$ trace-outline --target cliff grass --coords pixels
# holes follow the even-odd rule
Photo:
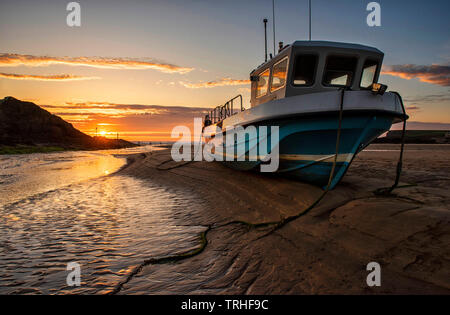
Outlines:
[[[62,147],[54,146],[35,146],[19,145],[17,146],[0,146],[0,155],[15,154],[20,154],[41,153],[45,153],[56,152],[64,151],[68,150]]]

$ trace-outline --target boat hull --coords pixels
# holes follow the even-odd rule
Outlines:
[[[276,173],[320,186],[325,189],[328,185],[335,158],[337,134],[339,125],[338,115],[321,115],[317,116],[297,117],[286,119],[262,121],[254,125],[258,131],[256,141],[248,135],[245,139],[245,161],[238,161],[236,152],[239,143],[236,141],[227,145],[226,141],[221,142],[224,154],[224,160],[229,152],[233,152],[234,157],[233,161],[224,161],[225,165],[238,170],[259,170],[262,162],[258,159],[250,160],[252,147],[257,151],[258,156],[263,153],[259,153],[259,142],[264,138],[259,133],[259,126],[267,126],[268,130],[273,126],[279,126],[279,139],[277,144],[279,151],[279,166]],[[329,189],[332,189],[340,182],[355,156],[365,147],[380,135],[389,130],[396,117],[388,114],[364,112],[345,115],[342,121],[338,153],[335,167]],[[270,152],[271,142],[270,131],[266,138]],[[258,143],[257,149],[253,147]]]

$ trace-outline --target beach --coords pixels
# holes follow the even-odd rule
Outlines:
[[[405,145],[403,171],[399,186],[392,194],[385,196],[373,194],[378,188],[391,186],[394,181],[400,145],[374,144],[359,154],[341,183],[306,214],[282,224],[284,219],[300,214],[318,199],[322,193],[321,189],[301,182],[254,172],[240,172],[229,169],[219,163],[197,162],[188,163],[171,161],[169,150],[138,154],[129,157],[128,165],[117,173],[160,185],[169,190],[182,191],[199,206],[190,208],[191,213],[184,213],[185,225],[205,227],[198,235],[198,246],[181,254],[149,257],[136,266],[108,293],[123,294],[450,294],[450,217],[448,183],[450,178],[449,145]],[[365,267],[371,262],[377,262],[381,267],[381,286],[369,287],[365,281],[369,272]]]
[[[394,183],[396,164],[399,156],[398,145],[378,144],[370,146],[358,155],[341,183],[316,204],[324,192],[318,187],[266,173],[234,171],[217,162],[173,162],[168,149],[149,147],[104,151],[83,151],[2,156],[0,160],[0,242],[0,294],[404,294],[450,294],[450,215],[448,190],[450,145],[405,145],[404,168],[399,186],[390,196],[373,194],[379,187],[390,187]],[[367,266],[372,261],[381,266],[381,287],[369,287],[366,282]],[[67,264],[74,262],[81,266],[81,286],[67,286]]]

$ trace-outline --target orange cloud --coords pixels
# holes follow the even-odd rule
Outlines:
[[[66,116],[75,116],[86,115],[90,118],[95,117],[123,118],[129,116],[144,116],[163,117],[186,116],[193,116],[197,115],[202,116],[206,109],[195,107],[169,106],[134,104],[123,104],[107,102],[80,102],[76,103],[72,102],[66,102],[65,105],[40,105],[51,112],[55,111],[57,115]]]
[[[249,84],[251,80],[237,80],[229,78],[222,78],[222,79],[215,81],[204,82],[196,83],[192,83],[184,82],[180,81],[179,83],[185,87],[194,89],[201,88],[211,88],[221,86],[232,86]]]
[[[142,104],[125,104],[97,101],[87,101],[85,102],[67,102],[63,104],[56,105],[39,105],[52,113],[61,117],[68,122],[73,123],[75,127],[89,134],[95,134],[97,129],[100,131],[119,133],[121,138],[132,140],[170,140],[175,141],[178,139],[171,139],[170,136],[173,127],[183,125],[187,126],[193,130],[193,124],[194,118],[203,118],[209,109],[197,107],[150,105]]]
[[[108,69],[151,69],[169,73],[179,73],[183,74],[192,71],[193,68],[180,67],[175,65],[148,60],[129,58],[116,58],[94,57],[61,57],[39,56],[15,54],[4,53],[0,55],[0,67],[19,66],[23,65],[36,67],[61,64],[75,66],[84,66]]]
[[[86,80],[101,79],[98,77],[91,77],[77,76],[68,74],[56,75],[28,75],[5,73],[0,73],[0,78],[3,78],[19,80],[26,80],[49,81],[75,81]]]
[[[436,65],[434,64],[429,66],[423,65],[406,64],[404,65],[397,65],[387,66],[383,68],[382,74],[396,76],[405,79],[410,79],[417,78],[419,81],[443,86],[450,86],[450,66],[442,65]]]

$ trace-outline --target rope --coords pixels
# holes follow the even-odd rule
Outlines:
[[[345,92],[346,88],[342,88],[341,97],[339,113],[339,120],[338,125],[336,142],[335,153],[333,164],[330,173],[328,183],[325,189],[319,197],[308,207],[299,213],[295,215],[285,218],[280,221],[271,223],[276,226],[270,231],[262,236],[263,237],[268,235],[276,230],[280,229],[288,223],[295,220],[300,217],[305,215],[311,211],[326,195],[329,192],[333,179],[337,162],[337,158],[339,153],[340,141],[341,131],[342,127],[343,113],[343,109]],[[268,225],[266,222],[260,225]]]
[[[262,223],[258,224],[253,224],[242,221],[234,221],[229,223],[237,223],[246,225],[255,228],[276,225],[275,230],[298,218],[307,214],[324,198],[329,191],[334,177],[340,145],[343,115],[343,111],[345,92],[346,88],[342,88],[341,93],[338,126],[334,158],[327,185],[325,189],[319,197],[308,207],[299,213],[295,215],[285,218],[280,221]],[[404,117],[402,135],[400,155],[396,170],[396,178],[394,184],[390,187],[377,189],[374,193],[377,195],[390,195],[394,189],[398,188],[399,181],[402,170],[402,164],[404,148],[404,144],[406,129],[406,113],[402,98],[398,92],[391,92],[399,97]],[[157,170],[169,170],[182,167],[193,162],[192,160],[169,168],[160,168],[160,166],[173,160],[167,160],[158,165]],[[197,147],[200,148],[201,144]],[[201,135],[199,141],[201,141]],[[198,155],[198,149],[196,153]]]
[[[319,197],[309,206],[298,214],[285,218],[280,221],[269,222],[254,224],[248,222],[242,221],[232,221],[227,224],[240,224],[245,225],[251,228],[258,228],[265,227],[273,225],[275,226],[273,230],[268,233],[270,233],[277,229],[298,218],[305,215],[313,209],[325,196],[329,192],[333,179],[337,163],[338,153],[339,155],[340,142],[342,125],[343,115],[343,109],[345,92],[346,88],[342,88],[341,93],[338,126],[334,158],[327,185],[325,189]],[[191,163],[186,161],[186,163],[169,168],[159,170],[169,170],[174,168],[181,167],[185,165]],[[158,167],[163,164],[167,162],[166,160],[165,162],[161,163]]]
[[[342,130],[343,108],[345,92],[345,88],[342,89],[339,113],[339,119],[336,142],[335,153],[332,169],[331,169],[327,186],[320,196],[307,208],[295,215],[285,218],[280,221],[270,222],[255,224],[243,221],[232,221],[219,226],[210,227],[201,233],[200,232],[201,243],[200,247],[178,255],[159,258],[151,258],[146,260],[134,270],[124,281],[119,283],[112,291],[110,294],[116,294],[122,289],[123,285],[130,281],[133,277],[141,271],[144,266],[152,264],[160,264],[179,261],[198,255],[205,249],[208,243],[207,238],[207,233],[213,229],[235,224],[245,225],[251,229],[274,226],[272,229],[258,238],[258,240],[272,233],[298,218],[307,214],[322,200],[329,191],[333,178],[337,162],[337,158],[339,153],[341,130]],[[402,167],[402,163],[406,125],[406,113],[401,96],[396,92],[392,92],[399,96],[405,120],[404,121],[402,136],[402,143],[399,161],[397,165],[397,176],[394,185],[386,190],[390,194],[398,185]],[[192,162],[190,161],[179,165],[165,169],[157,169],[164,170],[169,170],[174,168],[181,167]],[[164,161],[159,166],[167,162],[169,161]]]
[[[402,170],[402,166],[404,149],[405,140],[406,128],[406,123],[407,117],[405,109],[401,95],[397,92],[394,91],[390,92],[398,96],[402,108],[404,121],[403,119],[403,125],[401,141],[401,146],[399,160],[397,164],[396,171],[396,176],[394,184],[390,187],[386,187],[380,188],[374,191],[375,196],[376,195],[390,195],[394,189],[398,188],[398,186]]]
[[[241,224],[251,228],[260,228],[270,226],[274,226],[272,229],[258,238],[258,240],[272,233],[298,218],[307,214],[322,200],[329,191],[333,180],[339,152],[343,115],[343,108],[345,92],[345,88],[342,89],[339,113],[339,118],[334,159],[327,186],[320,196],[308,207],[299,213],[295,215],[285,218],[280,221],[270,222],[255,224],[243,221],[233,221],[217,226],[210,226],[204,231],[200,233],[201,244],[199,248],[194,249],[178,255],[159,258],[151,258],[146,260],[131,272],[124,281],[119,283],[109,294],[115,294],[119,292],[126,283],[127,283],[146,266],[152,264],[161,264],[180,261],[200,254],[206,247],[208,243],[207,239],[207,235],[212,229],[227,226],[233,224]],[[389,195],[398,185],[402,167],[402,163],[406,125],[406,113],[401,96],[396,92],[392,92],[399,96],[405,120],[404,121],[402,136],[402,143],[399,161],[397,165],[397,175],[394,185],[386,190]],[[160,166],[170,161],[164,161],[156,168],[160,170],[168,170],[184,166],[193,162],[191,161],[165,169],[157,168]]]

